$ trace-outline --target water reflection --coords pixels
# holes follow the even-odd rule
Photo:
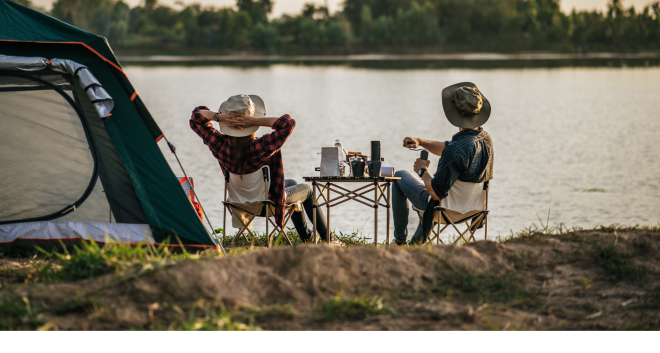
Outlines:
[[[443,117],[440,94],[443,87],[459,81],[475,81],[493,105],[493,113],[485,128],[493,138],[495,146],[495,178],[491,184],[489,237],[520,229],[538,221],[535,208],[544,219],[550,208],[550,224],[562,222],[570,226],[587,226],[599,224],[657,224],[660,220],[660,148],[656,147],[660,136],[660,114],[657,110],[657,98],[660,93],[660,68],[584,68],[493,70],[452,69],[448,70],[386,70],[331,66],[272,65],[267,67],[128,67],[126,71],[147,106],[170,141],[174,143],[188,173],[193,176],[203,204],[216,227],[221,227],[223,187],[220,169],[209,151],[189,128],[187,121],[194,106],[206,105],[214,109],[229,96],[238,93],[258,94],[265,100],[269,117],[289,113],[297,120],[297,127],[283,150],[286,177],[301,180],[302,175],[311,175],[319,164],[321,147],[333,145],[335,137],[340,139],[347,150],[368,152],[370,140],[381,140],[385,164],[409,170],[418,154],[399,147],[404,136],[411,136],[447,141],[457,130]],[[344,232],[362,229],[365,235],[373,234],[373,210],[362,205],[346,203],[332,210],[332,226]],[[164,147],[163,152],[176,174],[180,174],[177,163]],[[410,233],[414,231],[416,216],[411,214]],[[384,229],[384,219],[381,215],[379,229]],[[438,162],[432,156],[432,166]]]

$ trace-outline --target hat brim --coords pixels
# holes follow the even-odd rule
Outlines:
[[[250,126],[245,128],[241,130],[234,129],[227,126],[224,122],[220,122],[219,124],[221,132],[226,135],[236,137],[241,137],[248,136],[256,132],[259,128],[259,126]],[[255,106],[255,112],[252,117],[262,118],[266,118],[266,110],[264,101],[260,97],[256,95],[249,95],[250,99],[251,99]],[[219,109],[219,113],[226,114],[227,112],[225,108],[226,102],[223,102]]]
[[[452,101],[455,93],[459,88],[465,86],[472,87],[476,87],[475,83],[467,82],[462,82],[447,87],[442,90],[442,102],[445,115],[449,122],[453,125],[460,128],[475,128],[485,124],[488,120],[491,113],[491,105],[482,92],[483,105],[478,115],[472,116],[463,116],[461,112]]]

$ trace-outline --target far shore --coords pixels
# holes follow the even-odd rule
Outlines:
[[[293,56],[281,55],[192,55],[147,55],[143,56],[133,55],[118,55],[119,61],[124,62],[224,62],[242,61],[263,62],[296,62],[307,61],[311,62],[318,61],[336,62],[359,61],[467,61],[499,61],[522,60],[562,60],[617,59],[655,59],[660,58],[660,52],[624,53],[594,53],[578,54],[535,52],[533,53],[501,54],[497,53],[430,54],[416,55],[372,54],[346,55],[297,55]]]

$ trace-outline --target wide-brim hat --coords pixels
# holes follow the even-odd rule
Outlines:
[[[491,106],[489,102],[473,82],[461,82],[447,87],[442,90],[442,102],[445,115],[450,123],[455,126],[461,128],[475,128],[480,126],[487,122],[491,113]]]
[[[226,114],[229,112],[238,111],[252,107],[254,108],[252,114],[247,113],[246,115],[252,116],[258,118],[266,118],[266,110],[264,101],[258,95],[250,95],[240,94],[228,98],[226,101],[221,104],[218,112],[221,114]],[[241,137],[248,136],[256,132],[259,128],[259,126],[252,126],[246,127],[241,130],[233,129],[228,126],[224,122],[220,122],[220,131],[228,136]]]

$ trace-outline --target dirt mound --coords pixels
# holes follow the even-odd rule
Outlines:
[[[508,243],[486,241],[460,246],[426,246],[408,249],[382,249],[366,246],[343,249],[335,247],[310,245],[259,251],[233,257],[184,262],[158,269],[141,268],[129,274],[105,276],[73,283],[18,286],[0,297],[6,307],[9,302],[30,305],[31,314],[15,315],[14,328],[74,329],[183,328],[346,329],[598,329],[658,328],[660,323],[660,262],[657,255],[660,245],[658,233],[638,231],[623,233],[583,232],[559,236],[539,236]]]

